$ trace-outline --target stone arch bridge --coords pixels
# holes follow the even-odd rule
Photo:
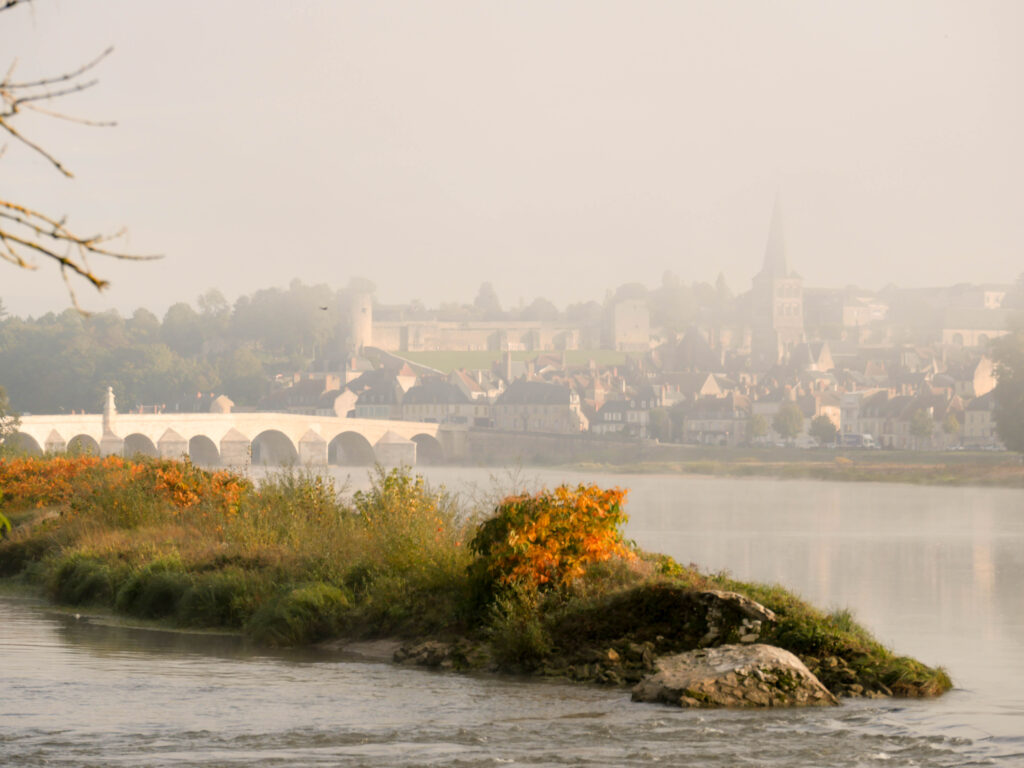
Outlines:
[[[144,454],[169,458],[188,456],[199,465],[245,466],[251,463],[321,465],[330,463],[350,465],[439,463],[462,457],[465,443],[465,429],[434,423],[347,418],[267,412],[146,414],[115,413],[111,401],[103,414],[31,415],[21,417],[17,432],[7,441],[31,453],[78,451],[89,451],[102,455],[127,455]]]

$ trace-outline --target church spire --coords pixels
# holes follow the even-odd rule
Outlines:
[[[769,232],[762,272],[766,275],[773,278],[782,278],[788,276],[783,231],[781,208],[778,195],[776,195]]]

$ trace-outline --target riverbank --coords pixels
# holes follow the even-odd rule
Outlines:
[[[22,459],[0,462],[3,509],[15,527],[9,539],[0,544],[0,575],[33,587],[62,605],[111,608],[121,614],[186,627],[210,627],[239,631],[265,645],[302,645],[339,637],[371,639],[393,636],[439,643],[438,663],[626,685],[648,672],[659,657],[738,640],[741,623],[732,622],[711,633],[711,593],[737,593],[758,602],[778,618],[755,632],[756,640],[792,650],[836,695],[937,695],[951,686],[945,673],[891,653],[843,613],[823,614],[780,588],[744,584],[629,547],[621,538],[624,493],[583,487],[503,500],[496,519],[459,507],[454,498],[405,473],[378,471],[369,490],[342,497],[324,477],[278,474],[256,486],[243,478],[167,461],[85,458]]]
[[[644,474],[687,474],[732,477],[758,476],[785,479],[814,479],[847,482],[886,482],[948,486],[980,486],[1024,488],[1024,462],[1020,455],[1004,451],[930,451],[802,448],[779,446],[701,446],[661,443],[649,440],[628,440],[614,437],[598,438],[588,435],[560,435],[472,429],[468,434],[468,454],[476,466],[558,466],[583,470]]]
[[[808,459],[805,454],[804,460],[774,460],[769,457],[748,457],[707,458],[688,461],[660,461],[625,463],[579,462],[567,465],[577,471],[612,472],[627,474],[682,474],[724,477],[769,477],[787,480],[809,479],[844,482],[878,482],[944,486],[966,486],[1024,488],[1024,464],[1005,462],[936,462],[931,456],[915,462],[886,457],[842,456]]]

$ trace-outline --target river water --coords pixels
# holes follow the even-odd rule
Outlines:
[[[630,487],[628,536],[644,547],[741,578],[779,582],[824,608],[848,608],[884,642],[902,652],[948,669],[958,687],[937,701],[849,700],[837,709],[777,711],[689,711],[629,702],[629,692],[543,680],[445,673],[397,666],[370,657],[310,650],[270,653],[232,637],[130,629],[60,612],[24,598],[0,597],[0,766],[472,766],[511,765],[880,766],[1024,766],[1024,491],[1000,489],[956,489],[893,485],[573,473],[568,471],[526,470],[515,477],[472,469],[432,468],[424,471],[431,482],[480,499],[500,488],[587,481]],[[350,484],[367,484],[359,474]]]

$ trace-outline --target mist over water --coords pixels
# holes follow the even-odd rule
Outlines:
[[[644,547],[746,578],[780,582],[824,608],[845,607],[895,650],[947,667],[958,687],[937,701],[848,701],[835,710],[751,712],[689,711],[631,703],[626,691],[542,680],[443,673],[397,666],[377,660],[308,650],[269,653],[235,638],[123,629],[58,613],[20,599],[0,599],[0,652],[6,661],[0,753],[11,765],[297,765],[640,765],[907,766],[1018,765],[1024,757],[1024,695],[1017,684],[1024,674],[1024,627],[1018,607],[1024,568],[1024,523],[1017,514],[1024,492],[1004,489],[950,489],[892,485],[614,475],[525,469],[516,482],[530,485],[588,481],[630,487],[628,535]],[[512,481],[489,470],[428,468],[427,480],[479,498]],[[361,470],[351,482],[366,485]]]

